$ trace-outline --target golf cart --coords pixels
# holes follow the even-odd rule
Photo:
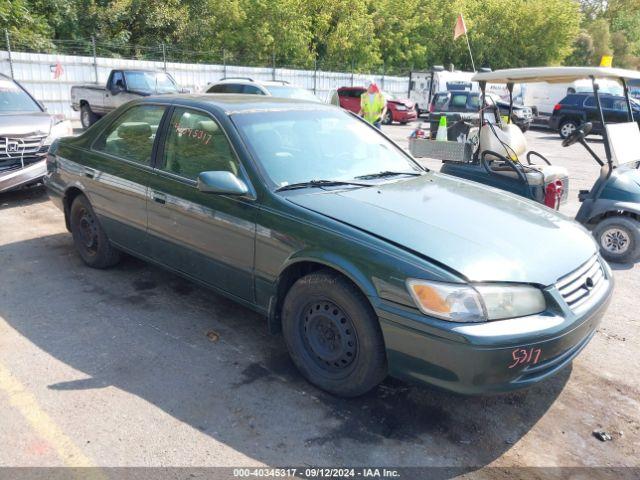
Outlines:
[[[602,130],[606,159],[601,159],[584,140],[594,125],[585,122],[561,143],[565,148],[579,142],[601,167],[599,177],[590,190],[580,192],[579,199],[582,204],[575,219],[592,231],[604,257],[611,262],[631,262],[640,258],[640,142],[640,129],[634,120],[627,80],[640,80],[640,72],[620,69],[595,67],[540,67],[502,70],[477,73],[472,80],[479,83],[483,98],[478,131],[470,158],[443,161],[441,172],[468,179],[512,192],[555,208],[565,201],[568,193],[568,174],[566,168],[554,166],[540,153],[529,151],[524,134],[507,117],[506,124],[497,114],[489,115],[490,105],[486,105],[486,87],[488,83],[506,84],[510,97],[510,110],[513,105],[513,86],[518,83],[565,83],[585,78],[591,78],[599,121],[605,126]],[[621,83],[625,93],[628,121],[623,123],[606,124],[600,101],[598,79],[615,79]]]

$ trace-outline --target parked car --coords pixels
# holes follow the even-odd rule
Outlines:
[[[560,137],[565,139],[575,132],[577,127],[587,122],[592,124],[591,134],[602,134],[602,123],[597,108],[593,92],[589,93],[574,93],[566,96],[554,107],[553,112],[549,120],[549,127],[559,133]],[[600,99],[605,120],[608,123],[622,123],[628,121],[626,100],[624,96],[620,96],[601,93]],[[640,105],[632,99],[632,109],[635,117],[640,123]]]
[[[101,117],[114,110],[121,105],[133,99],[156,94],[175,94],[181,91],[173,78],[168,73],[150,70],[112,70],[104,87],[96,84],[90,84],[71,86],[71,92],[72,108],[76,111],[80,111],[81,125],[87,129]]]
[[[46,172],[46,163],[45,158],[49,147],[53,140],[61,136],[70,135],[72,131],[71,123],[61,116],[51,114],[17,82],[4,75],[0,74],[0,193],[40,181]]]
[[[480,108],[481,100],[479,92],[471,91],[449,91],[445,92],[440,92],[434,95],[430,108],[430,124],[432,135],[434,138],[440,118],[443,114],[460,113],[467,119],[471,118],[477,121],[479,117],[478,113]],[[525,133],[530,127],[533,117],[531,108],[518,105],[514,105],[511,120],[516,125]],[[487,105],[498,107],[501,116],[509,116],[509,103],[503,101],[495,95],[487,94]]]
[[[588,232],[578,224],[535,202],[481,185],[423,169],[407,153],[368,123],[334,106],[258,95],[186,95],[143,98],[121,107],[79,137],[59,140],[51,146],[46,183],[51,198],[62,211],[80,257],[90,267],[105,268],[118,262],[121,250],[162,266],[229,297],[266,316],[272,332],[282,331],[293,362],[310,382],[336,395],[355,396],[370,390],[388,374],[469,394],[508,391],[540,382],[566,367],[594,335],[613,290],[612,274]],[[598,276],[599,287],[585,292],[578,307],[568,302],[576,279],[581,278],[585,267]]]
[[[402,124],[406,124],[417,119],[418,115],[415,106],[414,102],[408,99],[398,98],[387,92],[382,92],[387,102],[387,112],[381,123],[388,125],[395,121]],[[360,110],[360,99],[362,94],[366,92],[366,87],[341,87],[334,91],[330,95],[329,102],[357,114]]]
[[[245,94],[251,94],[271,96],[304,100],[316,102],[322,101],[308,90],[289,84],[289,82],[283,80],[265,81],[257,81],[247,77],[241,78],[227,78],[211,84],[206,87],[206,93],[222,93]]]

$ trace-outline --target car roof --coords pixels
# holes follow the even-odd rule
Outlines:
[[[335,110],[335,106],[322,103],[304,100],[247,94],[237,94],[216,93],[212,94],[189,94],[161,95],[146,97],[140,100],[141,103],[162,103],[212,109],[223,112],[228,115],[242,113],[248,113],[272,111],[317,110]]]
[[[290,85],[287,81],[283,80],[255,80],[247,77],[247,78],[238,77],[236,78],[228,77],[230,78],[224,78],[216,82],[213,82],[210,86],[221,84],[248,84],[246,85],[256,84],[267,87],[270,86],[290,86],[295,87],[294,85]]]
[[[596,78],[601,78],[618,79],[622,78],[629,79],[640,79],[640,72],[638,71],[615,68],[603,67],[534,67],[528,68],[505,69],[488,72],[483,72],[477,73],[472,77],[471,81],[485,81],[491,83],[532,83],[536,82],[557,83],[566,83],[591,77]]]

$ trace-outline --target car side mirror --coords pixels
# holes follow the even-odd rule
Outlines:
[[[111,90],[113,94],[116,94],[121,92],[125,90],[124,85],[125,84],[121,81],[116,81]]]
[[[197,187],[200,192],[208,193],[230,195],[244,195],[248,193],[248,187],[244,182],[231,172],[227,171],[207,171],[199,174],[197,180]]]

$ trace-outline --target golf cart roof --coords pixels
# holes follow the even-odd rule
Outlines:
[[[471,80],[476,82],[483,81],[490,83],[532,83],[536,82],[557,83],[568,83],[573,81],[591,77],[600,78],[618,79],[620,78],[640,80],[640,72],[638,71],[615,68],[603,67],[535,67],[531,68],[526,68],[508,69],[476,73]]]

